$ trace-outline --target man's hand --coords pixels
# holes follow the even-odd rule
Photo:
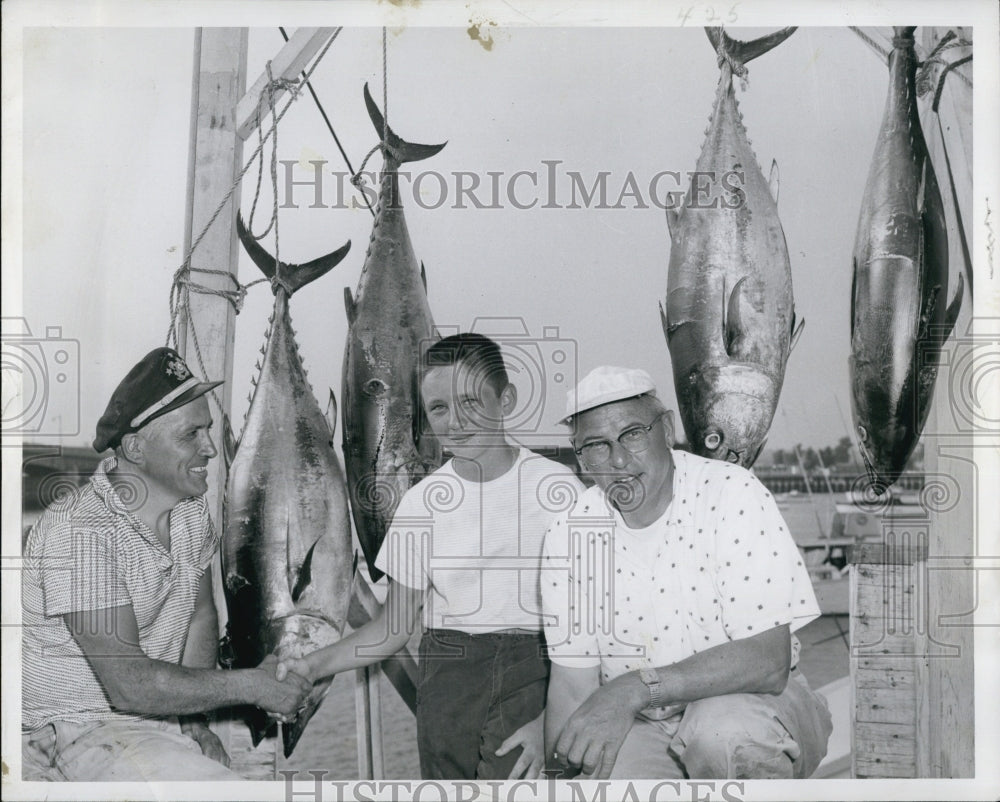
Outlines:
[[[535,719],[522,726],[504,741],[496,751],[496,756],[503,756],[518,746],[522,747],[522,752],[507,779],[536,779],[542,776],[544,765],[544,712]]]
[[[279,681],[284,681],[289,673],[294,673],[307,680],[314,683],[315,679],[311,675],[310,666],[305,658],[284,658],[279,661],[275,670],[275,678]]]
[[[295,672],[288,672],[282,681],[275,678],[279,660],[273,654],[267,656],[256,669],[252,670],[254,674],[254,688],[255,704],[281,721],[293,719],[297,714],[305,698],[312,688],[312,683]]]
[[[558,738],[554,752],[556,762],[581,768],[587,779],[605,779],[609,777],[620,747],[633,724],[636,713],[645,706],[647,691],[635,675],[626,674],[594,691],[569,718]]]
[[[204,721],[198,720],[181,722],[181,730],[198,743],[204,755],[220,763],[226,767],[230,767],[230,758],[217,735],[212,731]]]

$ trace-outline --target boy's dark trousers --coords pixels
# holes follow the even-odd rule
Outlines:
[[[470,634],[454,630],[434,629],[424,631],[419,650],[419,681],[417,697],[417,732],[421,771],[423,779],[506,779],[521,753],[520,747],[499,758],[494,754],[501,743],[521,726],[538,717],[545,708],[549,670],[543,634],[519,630],[480,634]]]

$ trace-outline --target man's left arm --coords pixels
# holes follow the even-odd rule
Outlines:
[[[208,563],[199,582],[198,592],[181,662],[185,667],[214,669],[217,665],[218,655],[218,617],[214,602],[212,575],[214,563]],[[226,766],[230,767],[230,759],[220,739],[209,729],[207,717],[202,714],[179,717],[181,730],[199,744],[203,754]]]
[[[661,687],[661,697],[666,705],[683,704],[705,698],[736,693],[781,693],[787,681],[790,667],[790,638],[788,625],[781,625],[752,636],[718,645],[673,664],[656,668]],[[624,738],[617,733],[626,733],[634,715],[650,705],[650,690],[635,671],[619,676],[595,690],[571,716],[562,730],[555,751],[565,755],[567,745],[572,745],[574,755],[589,755],[589,764],[597,767],[593,779],[604,779],[609,776]],[[608,726],[611,719],[621,719],[623,727]]]

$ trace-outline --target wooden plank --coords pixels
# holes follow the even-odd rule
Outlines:
[[[902,670],[885,668],[879,669],[860,669],[856,670],[854,682],[856,689],[896,689],[912,692],[916,684],[914,670]]]
[[[884,749],[893,754],[899,755],[907,752],[914,757],[916,753],[916,737],[915,728],[910,724],[899,724],[864,722],[859,722],[857,726],[857,735],[856,750],[860,753],[866,753],[875,749]]]
[[[274,80],[297,80],[310,61],[326,43],[337,29],[332,27],[322,28],[307,28],[303,27],[296,30],[289,40],[271,61],[271,75]],[[255,129],[270,110],[266,89],[269,82],[266,70],[257,79],[249,91],[239,99],[235,114],[236,130],[241,139],[246,139]],[[286,91],[276,87],[273,96],[275,103]]]
[[[235,180],[241,167],[242,142],[236,135],[233,114],[237,100],[244,93],[246,74],[247,30],[243,28],[209,28],[196,30],[192,89],[187,208],[185,220],[185,254],[205,226]],[[194,372],[207,379],[225,379],[225,383],[213,392],[224,412],[231,409],[235,315],[231,304],[221,296],[191,292],[177,323],[177,347]],[[230,711],[219,711],[214,728],[230,756],[233,770],[248,779],[273,779],[275,763],[275,739],[266,739],[257,748],[253,747],[247,726]],[[227,271],[235,278],[237,274],[238,253],[235,231],[235,218],[239,196],[237,191],[192,254],[191,266]],[[224,461],[219,457],[209,465],[208,505],[216,525],[221,527],[223,491],[226,479]],[[226,276],[194,272],[190,281],[211,289],[232,290],[236,283]],[[215,599],[222,634],[228,619],[218,560],[213,567]],[[222,416],[214,406],[212,440],[221,444]],[[189,320],[193,323],[198,345],[188,331]]]
[[[907,538],[900,538],[895,542],[871,543],[863,543],[847,547],[846,552],[847,561],[852,564],[865,565],[886,564],[910,565],[918,561],[926,559],[927,551],[926,546],[918,542],[907,542]]]
[[[915,761],[900,761],[890,758],[873,757],[869,758],[855,756],[853,773],[855,777],[860,779],[873,778],[914,778],[916,769]]]
[[[855,704],[855,722],[899,724],[913,726],[916,714],[914,692],[905,690],[873,688],[865,690],[863,694],[859,694]]]
[[[913,635],[889,626],[886,619],[861,616],[853,616],[850,625],[851,656],[901,656],[914,654],[915,649]]]

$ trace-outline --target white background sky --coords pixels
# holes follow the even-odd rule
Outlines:
[[[411,168],[441,172],[449,184],[447,202],[439,209],[421,208],[405,195],[408,223],[417,256],[426,263],[431,308],[437,324],[466,329],[480,316],[522,318],[532,336],[552,327],[575,346],[580,374],[599,364],[626,364],[649,369],[665,398],[673,400],[672,378],[657,306],[665,295],[669,242],[663,212],[648,199],[648,182],[658,171],[679,171],[681,184],[664,179],[662,189],[685,189],[702,143],[718,75],[713,51],[701,28],[520,28],[484,25],[494,42],[488,51],[462,28],[393,27],[389,33],[389,120],[399,135],[419,143],[449,142],[440,154]],[[86,443],[114,385],[144,352],[165,342],[171,276],[182,258],[193,37],[192,28],[33,27],[24,32],[24,183],[23,314],[36,337],[52,325],[80,343],[81,435],[66,442]],[[807,325],[789,364],[769,447],[834,444],[851,420],[847,368],[851,255],[859,205],[885,98],[887,71],[873,52],[846,28],[805,28],[750,66],[749,90],[737,94],[764,175],[776,158],[781,176],[779,211],[790,251],[796,309]],[[295,297],[292,312],[305,362],[320,400],[330,385],[338,394],[346,323],[342,287],[356,288],[372,223],[367,209],[310,209],[312,188],[295,189],[299,208],[280,211],[282,256],[287,262],[308,260],[351,239],[354,249],[337,269]],[[376,140],[361,98],[365,80],[382,99],[380,28],[345,28],[312,79],[355,168]],[[631,170],[650,208],[600,209],[545,209],[547,182],[543,160],[560,160],[557,202],[570,203],[568,170],[580,171],[589,185],[601,171],[608,171],[609,203],[614,204]],[[504,172],[503,182],[520,169],[541,175],[537,192],[522,178],[519,197],[539,200],[532,210],[455,208],[455,171]],[[328,172],[347,170],[311,99],[304,94],[281,122],[279,159],[326,159]],[[253,288],[237,324],[233,419],[240,421],[272,299],[265,284]],[[275,26],[250,30],[248,85],[283,44]],[[426,206],[436,203],[440,186],[432,179],[423,184]],[[256,167],[243,182],[244,211],[252,197]],[[240,281],[260,277],[252,263],[242,257]],[[323,202],[334,205],[337,181],[327,176]],[[754,27],[732,31],[742,39],[768,32]],[[564,404],[560,392],[545,415],[555,417]],[[265,222],[271,204],[266,179],[261,217]]]

